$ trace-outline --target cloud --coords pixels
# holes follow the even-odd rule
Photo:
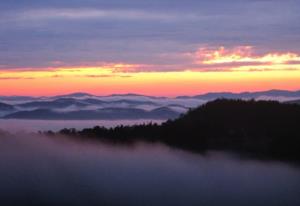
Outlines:
[[[300,53],[300,28],[298,23],[300,16],[298,9],[300,5],[298,1],[289,0],[283,1],[260,1],[238,0],[217,1],[181,0],[154,0],[150,1],[132,0],[88,0],[84,1],[74,0],[57,0],[49,1],[19,0],[18,2],[12,1],[6,1],[0,4],[0,58],[1,70],[12,68],[43,68],[67,66],[79,67],[84,65],[91,66],[97,66],[101,62],[117,63],[141,65],[153,65],[133,69],[144,71],[159,70],[163,71],[178,70],[188,67],[193,68],[190,58],[181,54],[193,53],[200,47],[215,48],[221,45],[226,49],[236,47],[240,45],[250,45],[259,49],[261,53],[290,51],[294,53]]]
[[[288,71],[291,70],[300,69],[300,55],[296,53],[290,52],[284,52],[280,53],[276,52],[269,52],[261,54],[258,54],[252,46],[239,46],[230,48],[226,48],[222,46],[217,48],[213,47],[201,47],[194,53],[185,54],[192,57],[198,70],[211,71],[238,71],[242,70],[255,71],[265,71],[284,70]],[[295,68],[291,68],[292,65]]]
[[[253,63],[272,64],[285,64],[291,62],[300,62],[300,57],[298,54],[290,52],[282,53],[266,53],[262,55],[258,55],[254,54],[254,50],[252,46],[239,46],[228,49],[224,47],[220,47],[215,49],[211,48],[201,48],[197,51],[195,55],[198,62],[205,64],[212,64],[235,63],[245,63],[249,64]]]
[[[130,75],[123,75],[109,74],[103,74],[101,75],[85,75],[82,77],[95,78],[111,78],[115,77],[128,78],[133,77]]]
[[[53,67],[45,68],[35,68],[11,70],[10,71],[39,73],[45,71],[46,76],[49,76],[54,78],[69,77],[109,78],[118,77],[131,77],[130,73],[149,72],[162,72],[185,71],[211,72],[228,71],[294,71],[300,69],[300,55],[297,53],[287,51],[277,52],[270,51],[262,52],[258,47],[248,46],[224,47],[226,46],[212,47],[204,47],[197,48],[195,52],[183,53],[173,53],[159,54],[161,58],[166,60],[153,64],[132,64],[116,62],[82,62],[71,64],[67,62],[58,61],[53,64]]]
[[[298,60],[289,60],[287,63],[287,64],[292,65],[300,65],[300,61]]]
[[[145,20],[166,21],[170,21],[188,19],[186,20],[192,19],[197,17],[193,15],[187,14],[183,16],[179,16],[173,13],[151,12],[143,10],[123,9],[105,9],[107,10],[99,9],[42,9],[38,10],[30,10],[20,13],[15,16],[18,20],[32,20],[39,21],[61,19],[71,20],[75,20],[104,19],[109,19],[132,20],[141,21]]]
[[[177,52],[158,54],[157,58],[162,60],[151,64],[140,64],[121,62],[105,62],[97,61],[72,63],[60,61],[52,61],[52,67],[41,67],[11,70],[6,70],[6,72],[11,71],[26,73],[40,73],[44,72],[43,76],[56,78],[67,77],[109,78],[120,77],[131,77],[131,73],[150,72],[162,72],[185,71],[212,72],[226,71],[230,72],[235,71],[291,71],[300,70],[300,55],[294,52],[286,51],[276,52],[278,51],[263,51],[258,47],[250,46],[240,46],[230,47],[220,46],[216,47],[208,46],[202,46],[196,49],[192,52]]]

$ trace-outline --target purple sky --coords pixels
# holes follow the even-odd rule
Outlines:
[[[257,53],[280,52],[291,52],[300,53],[300,1],[296,0],[170,0],[45,0],[15,0],[10,1],[1,1],[0,6],[0,69],[19,68],[39,68],[63,66],[96,65],[100,62],[156,65],[154,70],[180,70],[190,64],[189,59],[183,58],[181,54],[196,52],[199,47],[218,47],[223,46],[230,48],[246,45],[252,45]]]

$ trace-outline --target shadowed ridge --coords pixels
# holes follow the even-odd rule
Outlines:
[[[7,111],[14,110],[14,106],[12,106],[12,105],[0,102],[0,111]]]
[[[160,125],[155,124],[128,126],[121,126],[114,128],[107,129],[102,127],[97,127],[80,131],[73,129],[65,129],[59,132],[62,134],[84,138],[90,137],[101,140],[112,141],[130,142],[138,140],[151,141],[157,141],[181,148],[196,151],[201,151],[209,149],[231,150],[270,158],[295,160],[299,161],[300,153],[300,133],[299,129],[300,115],[300,105],[283,104],[273,101],[251,101],[236,100],[218,99],[190,111],[186,114],[177,119],[168,121]]]

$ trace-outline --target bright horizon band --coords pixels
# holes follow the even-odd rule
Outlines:
[[[247,46],[230,49],[226,49],[222,47],[215,49],[201,48],[195,53],[182,55],[190,59],[191,63],[188,65],[179,65],[183,67],[176,70],[161,71],[157,65],[121,64],[106,64],[99,66],[62,67],[52,68],[29,68],[7,69],[0,70],[0,95],[52,95],[75,92],[81,91],[99,95],[106,95],[118,93],[136,93],[148,95],[161,96],[195,95],[200,93],[224,91],[238,92],[245,91],[256,91],[272,89],[296,90],[300,89],[300,57],[298,54],[289,52],[283,53],[273,52],[260,55],[255,55],[252,47]]]

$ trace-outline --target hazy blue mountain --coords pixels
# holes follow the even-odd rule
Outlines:
[[[150,101],[137,100],[125,99],[115,100],[109,101],[105,101],[94,98],[86,98],[88,99],[83,99],[80,101],[85,103],[97,105],[110,104],[121,104],[136,105],[140,105],[144,104],[151,105],[159,105],[154,102]]]
[[[37,118],[54,118],[61,119],[62,113],[70,119],[75,118],[95,119],[114,118],[118,117],[131,119],[136,118],[147,118],[152,115],[154,118],[165,119],[174,117],[174,112],[177,114],[181,114],[186,112],[191,108],[195,108],[210,101],[221,98],[232,99],[245,99],[268,100],[274,100],[282,102],[289,102],[293,103],[294,100],[300,100],[300,91],[271,90],[267,91],[234,93],[229,92],[209,93],[192,96],[180,96],[175,98],[165,97],[158,97],[135,94],[130,93],[126,94],[116,94],[105,96],[99,96],[81,92],[48,97],[44,97],[8,96],[0,96],[0,101],[2,101],[2,107],[0,104],[0,117],[7,115],[23,115],[36,118],[35,115],[38,111]]]
[[[87,104],[81,102],[75,99],[69,98],[60,98],[53,101],[36,101],[20,104],[19,104],[15,106],[26,108],[63,108],[68,107],[72,105],[82,107],[87,106]]]
[[[200,95],[192,96],[180,96],[176,98],[186,99],[189,98],[194,98],[206,100],[211,100],[220,98],[233,99],[255,99],[261,97],[287,97],[291,98],[296,97],[300,97],[300,90],[298,91],[275,90],[274,90],[267,90],[269,91],[253,92],[246,92],[238,93],[226,92],[212,93],[208,93]]]
[[[111,98],[126,99],[130,99],[134,98],[139,99],[146,99],[144,98],[153,99],[163,99],[167,97],[162,97],[150,96],[138,94],[131,93],[125,94],[115,94],[103,96],[88,94],[90,93],[76,92],[78,93],[74,93],[63,95],[54,96],[53,98],[55,99],[62,98],[100,98],[104,99]]]
[[[104,108],[106,109],[92,110],[85,110],[66,112],[59,112],[48,109],[39,109],[31,111],[21,111],[10,114],[5,116],[4,118],[9,119],[41,119],[50,120],[48,119],[57,120],[97,120],[130,119],[173,119],[181,115],[178,112],[165,108],[156,109],[151,111],[146,111],[141,109],[127,108]]]
[[[14,106],[4,103],[1,103],[0,101],[0,111],[10,111],[14,110]]]
[[[107,102],[98,99],[92,98],[88,98],[83,100],[82,101],[89,104],[100,105],[101,105]]]
[[[150,101],[146,101],[130,100],[125,99],[113,101],[103,101],[98,99],[92,98],[83,99],[67,98],[61,98],[51,101],[35,101],[19,104],[15,106],[26,108],[48,108],[52,109],[57,108],[63,108],[71,106],[84,107],[88,106],[89,105],[101,105],[118,104],[139,105],[145,105],[143,104],[152,105],[160,105]]]
[[[179,116],[179,113],[177,112],[173,112],[175,111],[167,107],[161,107],[156,109],[155,109],[151,111],[151,114],[156,117],[159,117],[163,119],[171,119],[169,118],[173,119]]]
[[[150,101],[145,101],[131,100],[121,99],[123,100],[112,101],[112,103],[119,103],[130,104],[134,104],[138,105],[143,104],[154,105],[158,105],[157,103]]]
[[[113,94],[105,97],[111,97],[109,96],[114,97],[125,97],[123,98],[130,97],[142,97],[154,99],[164,99],[167,97],[152,96],[138,94],[132,93],[129,93],[125,94]]]
[[[0,96],[0,101],[16,101],[14,102],[21,101],[34,101],[40,98],[35,97],[25,96]]]
[[[83,97],[94,96],[94,95],[88,93],[80,92],[76,92],[78,93],[74,93],[63,95],[54,96],[54,98],[58,98],[56,99],[61,98],[79,98]]]

